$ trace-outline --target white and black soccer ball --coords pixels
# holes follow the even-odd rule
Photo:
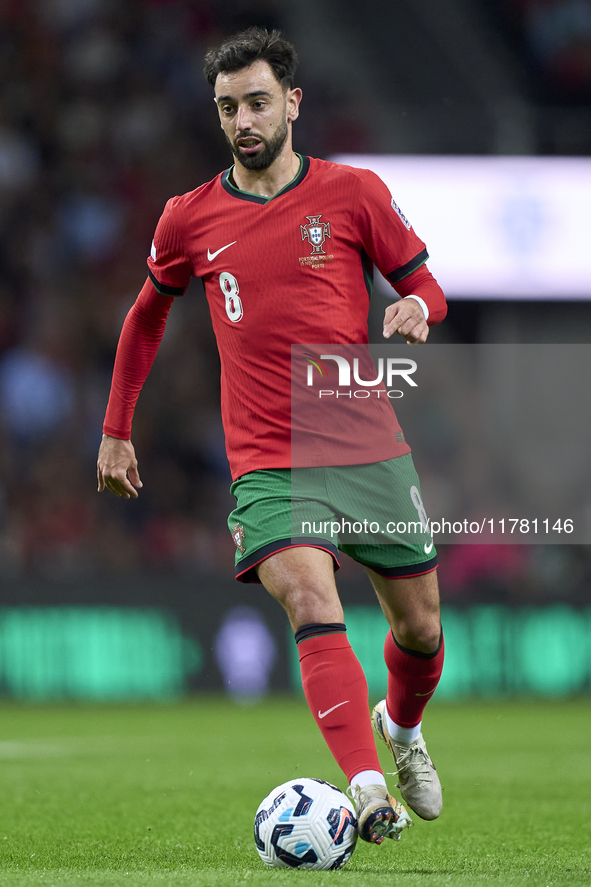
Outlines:
[[[259,805],[254,822],[254,839],[260,857],[268,866],[278,868],[297,868],[313,870],[327,870],[340,868],[349,860],[355,848],[358,835],[356,815],[352,803],[344,793],[334,786],[322,780],[310,778],[300,778],[284,783],[273,790]]]

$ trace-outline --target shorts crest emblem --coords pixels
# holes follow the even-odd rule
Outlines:
[[[233,526],[231,531],[232,537],[238,549],[242,554],[245,552],[245,548],[243,544],[244,536],[245,535],[243,525],[237,524]]]

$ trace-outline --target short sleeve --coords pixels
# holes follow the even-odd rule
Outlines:
[[[418,269],[429,258],[425,244],[416,234],[384,183],[376,174],[368,170],[362,170],[360,177],[361,184],[358,207],[358,223],[364,249],[383,275],[394,285]]]
[[[173,218],[174,198],[168,201],[157,225],[151,247],[150,255],[147,260],[149,277],[154,287],[160,294],[168,296],[182,296],[186,290],[192,275],[192,264],[185,252]]]

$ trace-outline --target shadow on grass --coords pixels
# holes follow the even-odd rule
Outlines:
[[[394,872],[396,876],[415,875],[451,875],[458,874],[458,869],[440,868],[435,867],[430,868],[406,867],[402,868],[391,864],[388,866],[366,866],[360,865],[347,867],[347,871],[352,873],[366,873],[374,875],[392,875]]]

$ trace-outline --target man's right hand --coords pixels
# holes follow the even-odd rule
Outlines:
[[[137,489],[143,486],[138,473],[138,464],[131,440],[123,440],[103,434],[97,461],[98,492],[102,492],[106,486],[115,495],[128,499],[138,497]]]

